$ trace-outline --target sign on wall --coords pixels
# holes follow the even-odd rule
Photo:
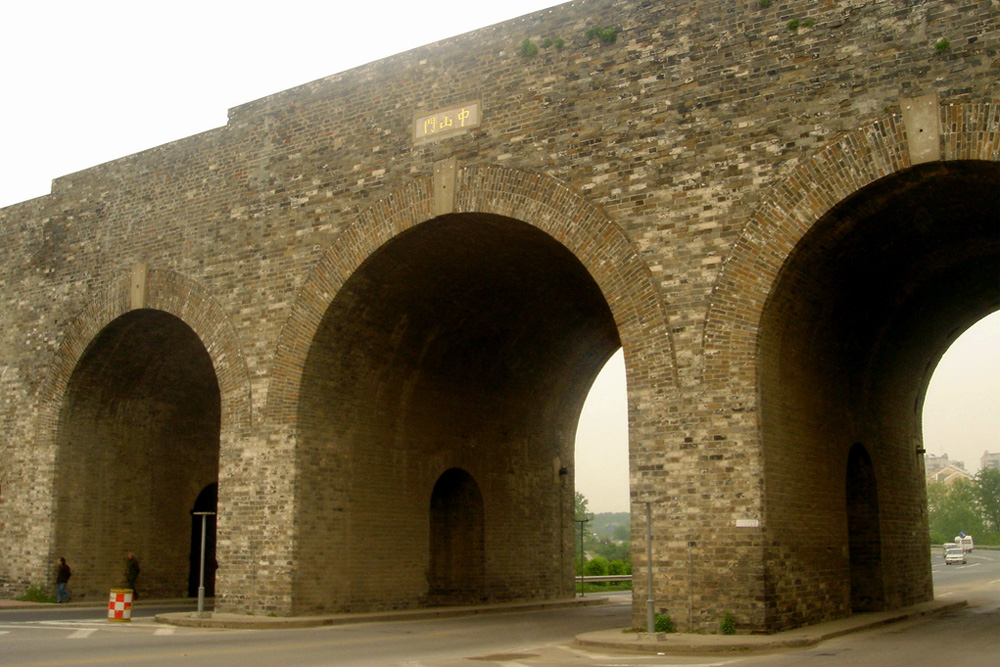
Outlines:
[[[435,111],[429,114],[415,115],[413,129],[414,143],[420,143],[441,139],[463,133],[480,125],[481,121],[480,104],[479,100]]]

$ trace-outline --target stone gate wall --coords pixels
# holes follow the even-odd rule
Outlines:
[[[407,227],[462,208],[510,216],[544,229],[576,253],[604,291],[621,332],[629,378],[631,487],[635,502],[654,502],[656,597],[682,626],[710,628],[730,609],[745,629],[772,629],[847,614],[841,595],[782,619],[769,612],[765,550],[776,541],[767,531],[753,348],[758,314],[790,244],[843,195],[911,165],[916,132],[903,121],[908,101],[931,98],[938,159],[998,160],[1000,7],[995,0],[935,1],[687,2],[580,0],[338,74],[231,109],[226,126],[54,180],[52,194],[0,210],[0,236],[8,250],[0,264],[0,588],[9,596],[51,576],[57,419],[64,386],[109,291],[140,266],[185,277],[159,293],[201,337],[222,379],[219,546],[219,608],[293,612],[296,383],[315,321],[339,286],[328,265],[357,268],[369,252]],[[478,112],[479,124],[451,134],[462,108]],[[617,28],[613,44],[586,35],[595,26]],[[614,256],[629,257],[625,273],[616,276],[606,261]],[[541,47],[532,58],[519,53],[525,38]],[[636,611],[640,618],[645,594],[637,582]],[[601,241],[616,249],[585,256]],[[917,565],[911,574],[923,583],[930,575]],[[634,549],[637,572],[644,564],[642,546]],[[632,534],[646,533],[640,517]],[[440,131],[448,111],[453,125]]]

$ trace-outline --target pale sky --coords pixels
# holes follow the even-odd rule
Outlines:
[[[950,459],[964,462],[966,470],[973,474],[980,469],[980,459],[985,451],[1000,452],[1000,312],[996,312],[981,320],[959,337],[945,353],[934,371],[925,399],[923,415],[924,445],[928,453],[940,456],[947,453]]]
[[[0,133],[0,207],[47,194],[54,178],[224,125],[229,108],[409,49],[559,4],[552,0],[505,0],[501,2],[355,2],[303,0],[229,2],[180,0],[152,3],[100,0],[10,0],[0,11]],[[982,341],[961,355],[969,365],[932,384],[925,414],[925,444],[928,451],[964,461],[973,472],[984,449],[999,450],[1000,416],[995,379],[1000,375],[1000,317],[994,315]],[[589,498],[591,511],[628,510],[627,429],[624,362],[619,351],[599,377],[580,423],[576,486]],[[969,382],[972,375],[984,376],[985,386]],[[943,378],[950,363],[946,357],[939,372]]]

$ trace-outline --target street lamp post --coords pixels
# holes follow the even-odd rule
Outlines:
[[[647,631],[652,634],[655,630],[655,615],[654,611],[655,605],[653,587],[652,535],[651,522],[651,502],[645,502],[646,510],[646,539],[647,561],[648,588],[647,597]]]
[[[584,548],[584,527],[585,523],[589,522],[589,519],[573,519],[580,524],[580,551],[581,555],[580,564],[581,564],[580,571],[581,597],[585,596],[585,582],[583,578],[584,572],[584,568],[583,568],[585,559]]]
[[[204,584],[205,564],[206,530],[206,522],[208,516],[215,516],[216,512],[193,512],[193,515],[201,517],[201,541],[200,556],[199,577],[198,600],[197,615],[202,618],[204,614],[204,606],[205,588]]]

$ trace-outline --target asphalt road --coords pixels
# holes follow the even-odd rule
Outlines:
[[[933,565],[937,598],[968,599],[969,608],[830,640],[816,647],[764,655],[638,656],[612,652],[594,653],[574,648],[571,643],[574,634],[630,625],[630,596],[613,596],[606,606],[445,619],[290,630],[243,631],[178,628],[155,623],[151,616],[168,608],[137,608],[132,624],[108,624],[103,609],[0,610],[0,665],[234,665],[313,665],[442,667],[578,665],[582,666],[671,665],[797,666],[814,664],[822,667],[908,666],[960,664],[964,667],[1000,665],[1000,552],[975,551],[966,566],[945,566],[940,555],[935,555]]]

